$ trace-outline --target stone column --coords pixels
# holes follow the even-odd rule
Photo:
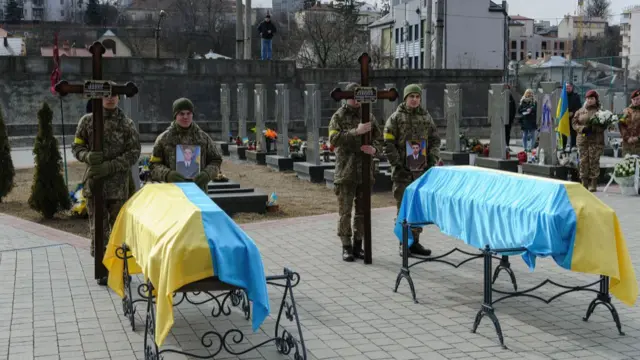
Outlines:
[[[504,84],[491,84],[489,92],[489,113],[488,113],[491,130],[489,154],[489,157],[502,160],[506,159],[506,150],[505,127],[509,120],[509,90],[504,88]]]
[[[288,136],[288,127],[290,119],[289,108],[289,90],[287,84],[276,84],[276,120],[278,128],[277,153],[280,156],[289,158],[290,152],[289,154]]]
[[[462,90],[460,84],[447,84],[445,90],[445,107],[444,105],[446,124],[446,145],[447,151],[454,152],[461,152],[460,143],[460,139],[459,135],[460,131],[460,122],[462,115]]]
[[[245,84],[239,83],[237,85],[237,102],[238,124],[238,136],[242,139],[247,136],[247,118],[248,96],[247,89]]]
[[[320,165],[319,129],[321,121],[321,98],[320,89],[318,84],[306,84],[305,97],[305,120],[307,136],[306,162],[316,165]]]
[[[266,113],[265,88],[264,84],[256,84],[254,91],[254,97],[255,103],[254,110],[256,125],[256,152],[266,152],[267,149],[266,144],[266,139],[264,135],[265,126],[264,119]]]
[[[559,82],[541,82],[541,93],[538,98],[537,115],[540,120],[539,149],[544,149],[544,165],[550,165],[554,166],[558,164],[557,153],[557,135],[556,130],[557,126],[555,117],[558,101],[561,91]],[[538,152],[538,158],[541,156]]]
[[[220,93],[220,106],[222,126],[222,142],[228,143],[229,139],[231,135],[230,118],[230,90],[228,84],[221,84]]]

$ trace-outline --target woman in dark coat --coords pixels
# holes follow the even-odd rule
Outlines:
[[[530,152],[535,142],[535,132],[537,128],[537,119],[536,114],[537,106],[534,93],[531,89],[527,89],[522,98],[517,112],[521,115],[520,123],[523,134],[523,146],[526,152]]]

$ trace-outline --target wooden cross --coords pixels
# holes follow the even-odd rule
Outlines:
[[[92,54],[92,80],[87,81],[83,84],[71,84],[63,80],[57,83],[53,89],[62,96],[69,94],[83,94],[85,98],[90,98],[92,103],[93,125],[93,147],[90,151],[103,151],[103,142],[104,130],[102,98],[112,95],[127,95],[127,97],[131,97],[138,93],[138,89],[134,83],[129,82],[125,85],[114,85],[110,82],[102,79],[103,74],[102,67],[102,55],[107,51],[101,42],[95,41],[89,49]],[[95,179],[92,189],[95,207],[93,216],[94,224],[94,277],[100,282],[103,278],[107,276],[107,271],[102,263],[104,255],[104,241],[103,236],[104,232],[103,225],[104,211],[103,183],[102,179]]]
[[[344,91],[338,88],[334,89],[330,95],[336,101],[348,99],[354,99],[361,103],[362,124],[370,122],[370,104],[375,102],[379,99],[394,101],[400,96],[395,88],[385,90],[379,90],[375,87],[369,87],[369,72],[370,56],[365,52],[359,58],[361,78],[359,87],[352,91]],[[371,170],[371,156],[365,153],[361,153],[362,157],[362,173],[363,199],[359,204],[364,215],[364,249],[365,255],[364,264],[372,264],[371,225],[371,180],[369,174]],[[371,145],[371,132],[362,135],[362,145]]]

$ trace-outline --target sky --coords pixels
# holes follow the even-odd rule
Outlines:
[[[565,14],[574,14],[577,8],[577,0],[507,0],[509,5],[509,11],[510,15],[519,15],[540,20],[550,21],[555,26]],[[608,20],[613,24],[617,24],[623,9],[629,6],[636,5],[640,5],[640,0],[611,0],[611,11],[612,17]],[[271,0],[252,0],[252,7],[271,7]],[[373,4],[377,0],[364,0]],[[493,0],[498,4],[502,0]],[[322,2],[329,2],[326,0],[322,0]]]

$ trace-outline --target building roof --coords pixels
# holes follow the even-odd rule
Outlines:
[[[537,64],[536,67],[543,68],[567,67],[573,67],[577,68],[577,67],[581,68],[584,66],[577,62],[565,58],[560,56],[551,56],[542,62]]]
[[[26,56],[26,48],[24,42],[22,38],[9,38],[5,37],[0,40],[0,56]],[[5,39],[6,41],[6,47],[5,44]]]
[[[394,19],[391,13],[389,13],[384,16],[371,23],[368,28],[374,28],[384,26],[390,24],[394,22]]]
[[[92,57],[92,55],[88,48],[65,48],[59,47],[59,56],[62,57],[64,56],[69,57]],[[41,56],[46,57],[53,57],[53,49],[52,45],[47,47],[40,47],[41,52]],[[106,57],[114,57],[113,51],[110,49],[106,49],[106,52],[101,56]]]
[[[511,21],[512,20],[519,21],[525,21],[530,20],[528,21],[532,21],[535,19],[524,17],[525,16],[516,15],[512,15],[514,16],[510,16]]]

